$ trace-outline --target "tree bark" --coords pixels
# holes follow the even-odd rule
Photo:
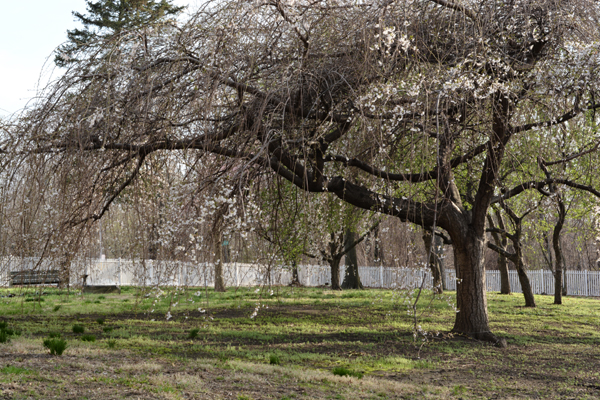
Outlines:
[[[508,263],[506,258],[503,254],[499,254],[498,261],[498,267],[500,272],[501,284],[501,294],[511,294],[510,280],[509,277]],[[500,211],[496,208],[496,214],[498,222],[499,228],[503,230],[506,230],[505,224]],[[497,242],[497,245],[501,246],[502,249],[506,250],[508,245],[507,238],[499,235],[499,242]]]
[[[344,240],[344,244],[346,252],[345,257],[345,262],[346,268],[344,280],[342,286],[343,289],[363,289],[358,270],[358,263],[357,259],[356,246],[351,245],[357,241],[357,234],[349,229],[346,229]],[[349,249],[347,248],[353,246]]]
[[[300,286],[299,276],[298,271],[298,267],[296,261],[293,261],[292,268],[292,278],[291,285],[294,286]]]
[[[535,300],[529,278],[526,273],[526,270],[524,266],[523,261],[521,256],[519,256],[519,259],[515,265],[519,279],[522,289],[525,301],[525,307],[536,307]]]
[[[498,343],[499,339],[490,332],[485,285],[484,252],[486,247],[486,243],[484,235],[479,236],[470,229],[466,229],[464,237],[457,237],[451,234],[453,245],[457,278],[457,311],[453,332],[463,334],[476,339]]]
[[[559,211],[558,220],[555,226],[552,239],[555,256],[555,266],[554,271],[555,285],[554,304],[558,305],[562,304],[563,288],[563,256],[560,244],[560,234],[563,227],[566,215],[566,210],[560,194],[556,194]]]
[[[432,273],[433,279],[433,292],[437,294],[443,293],[442,272],[440,266],[439,258],[437,253],[437,235],[435,238],[431,231],[427,229],[425,229],[423,237],[426,253],[428,256],[428,265]],[[436,240],[433,244],[433,249],[432,246],[432,240]]]
[[[341,290],[342,288],[340,285],[340,270],[339,272],[341,257],[334,256],[333,258],[329,260],[331,271],[331,286],[332,290]]]

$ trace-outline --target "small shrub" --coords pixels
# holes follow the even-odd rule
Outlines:
[[[61,334],[57,332],[50,332],[49,334],[48,332],[48,337],[51,338],[61,338]]]
[[[189,340],[190,339],[194,339],[198,337],[199,329],[197,328],[191,329],[188,335]]]
[[[87,335],[82,335],[80,339],[83,341],[90,342],[94,342],[96,341],[96,337],[95,335],[85,334]]]
[[[94,303],[97,304],[101,304],[100,300],[95,300]]]
[[[82,325],[73,325],[72,329],[73,333],[75,333],[79,334],[84,333],[85,329]]]
[[[102,295],[97,298],[100,300],[104,300],[106,297]]]
[[[107,344],[110,349],[114,349],[116,345],[116,340],[114,339],[110,339],[106,341]]]
[[[30,297],[25,299],[25,302],[34,302],[40,300],[38,301],[43,302],[46,300],[43,298],[34,298]]]
[[[0,330],[3,330],[7,328],[8,324],[6,321],[0,321]]]
[[[364,376],[362,372],[354,371],[345,367],[339,366],[341,367],[336,367],[332,370],[334,375],[343,376],[348,376],[355,377],[359,379],[360,379]]]
[[[58,311],[63,306],[59,305],[56,305],[53,309],[54,312]]]
[[[109,333],[113,331],[113,327],[105,326],[104,328],[103,326],[103,330],[105,333]]]
[[[49,349],[51,355],[58,355],[58,356],[62,355],[65,350],[67,347],[67,342],[62,339],[55,338],[51,339],[48,339],[44,340],[43,344],[45,348]]]
[[[0,343],[7,343],[10,341],[9,336],[5,330],[0,330]]]
[[[269,357],[269,363],[272,365],[280,365],[280,360],[278,356],[274,354],[271,354]]]
[[[96,318],[96,322],[100,325],[103,325],[105,321],[103,318],[99,318],[97,320]]]

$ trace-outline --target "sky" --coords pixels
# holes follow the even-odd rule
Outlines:
[[[7,0],[3,1],[0,19],[0,117],[7,117],[23,109],[36,94],[36,89],[44,87],[52,77],[60,76],[60,69],[54,68],[53,57],[53,51],[66,40],[67,30],[81,26],[73,20],[72,11],[78,11],[85,14],[86,8],[86,0],[38,0],[16,1]],[[197,1],[174,0],[173,4],[194,6]]]

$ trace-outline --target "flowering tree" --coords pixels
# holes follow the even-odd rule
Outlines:
[[[454,331],[484,340],[499,341],[489,328],[484,277],[484,251],[487,247],[486,216],[491,203],[518,195],[524,191],[556,183],[575,185],[565,177],[528,180],[500,193],[500,165],[513,144],[528,139],[552,141],[552,128],[576,124],[586,112],[600,107],[595,101],[598,80],[597,5],[591,1],[554,2],[550,0],[506,2],[433,0],[364,2],[345,0],[322,2],[271,0],[253,2],[232,0],[208,2],[185,24],[150,25],[103,40],[73,56],[79,59],[48,91],[20,125],[20,154],[45,153],[68,159],[74,153],[87,155],[86,169],[93,178],[80,183],[88,205],[72,220],[76,224],[101,218],[115,198],[143,172],[141,168],[153,152],[212,154],[210,162],[220,170],[234,167],[245,171],[248,183],[266,173],[277,174],[307,192],[329,192],[353,206],[394,216],[432,229],[443,228],[452,240],[459,283]]]

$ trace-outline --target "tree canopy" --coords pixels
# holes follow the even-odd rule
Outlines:
[[[127,35],[108,35],[78,55],[79,62],[50,88],[43,101],[20,122],[14,154],[45,154],[58,170],[78,181],[81,204],[67,219],[74,225],[100,219],[123,190],[140,176],[144,164],[156,153],[195,154],[201,164],[213,166],[213,171],[229,171],[230,179],[246,186],[274,173],[309,193],[330,192],[353,206],[390,215],[429,228],[442,227],[452,239],[458,280],[455,331],[481,339],[498,341],[489,329],[483,264],[486,245],[486,218],[490,204],[557,183],[592,190],[569,177],[517,174],[509,187],[501,168],[525,141],[535,140],[541,148],[554,148],[557,129],[564,129],[579,139],[566,144],[551,162],[559,164],[581,157],[580,145],[596,147],[599,139],[597,129],[572,129],[587,118],[595,118],[599,67],[598,4],[584,0],[561,2],[551,0],[527,1],[349,1],[320,2],[271,0],[254,2],[232,0],[208,2],[185,23],[170,22],[157,27],[148,19],[142,36],[131,22]],[[81,181],[73,172],[73,157],[84,161]]]

